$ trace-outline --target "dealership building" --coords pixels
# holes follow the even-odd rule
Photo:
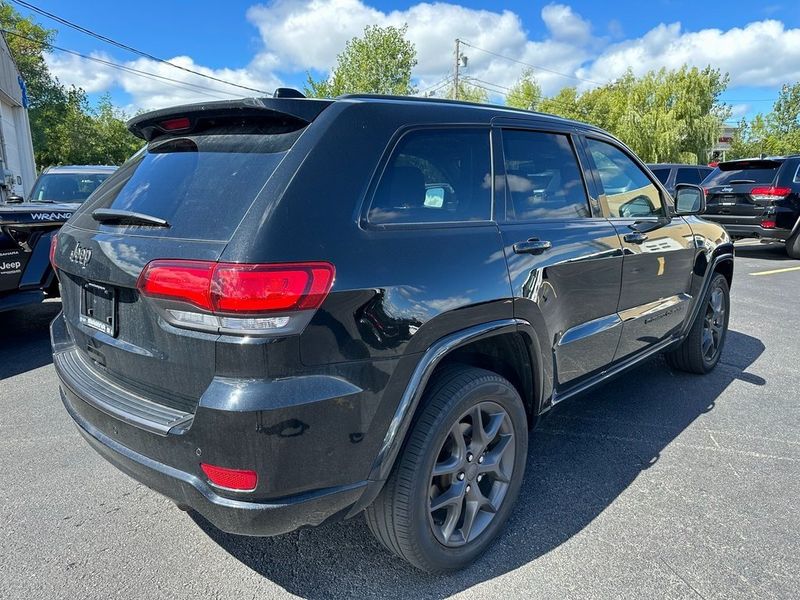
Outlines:
[[[22,78],[12,57],[4,36],[0,35],[0,202],[4,202],[9,195],[19,195],[25,197],[29,194],[35,180],[36,172],[31,134],[27,108],[27,99]]]

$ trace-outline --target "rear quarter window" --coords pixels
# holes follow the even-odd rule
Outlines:
[[[258,194],[301,132],[249,133],[224,129],[154,141],[131,159],[98,191],[98,195],[76,219],[75,224],[79,227],[121,231],[134,229],[137,234],[224,241],[229,239]],[[168,230],[122,225],[100,225],[93,220],[90,213],[99,207],[131,211],[165,219],[170,225]]]
[[[367,216],[368,222],[375,225],[461,222],[490,220],[492,201],[489,129],[449,129],[426,129],[410,131],[401,138],[390,157],[377,186]]]

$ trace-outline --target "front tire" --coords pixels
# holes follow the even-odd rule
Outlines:
[[[672,367],[682,371],[699,374],[706,374],[714,368],[720,359],[728,328],[730,308],[729,286],[725,277],[720,273],[714,273],[699,312],[687,337],[676,349],[666,354],[667,361]]]
[[[464,366],[445,367],[425,393],[422,410],[414,424],[401,456],[380,495],[366,511],[366,521],[373,534],[386,548],[422,570],[438,573],[464,568],[482,554],[501,530],[512,509],[522,482],[527,454],[527,418],[520,395],[510,382],[493,372]]]

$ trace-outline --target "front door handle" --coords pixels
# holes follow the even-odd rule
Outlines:
[[[539,240],[535,238],[528,239],[529,240],[513,244],[513,249],[516,254],[528,254],[537,255],[549,250],[552,246],[550,241]]]
[[[635,231],[624,235],[624,241],[629,243],[640,244],[646,241],[648,238],[647,234],[642,232]]]

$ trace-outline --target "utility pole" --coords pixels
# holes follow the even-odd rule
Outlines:
[[[458,101],[459,85],[459,73],[461,57],[460,56],[460,40],[456,37],[455,44],[455,52],[454,75],[453,99]]]

